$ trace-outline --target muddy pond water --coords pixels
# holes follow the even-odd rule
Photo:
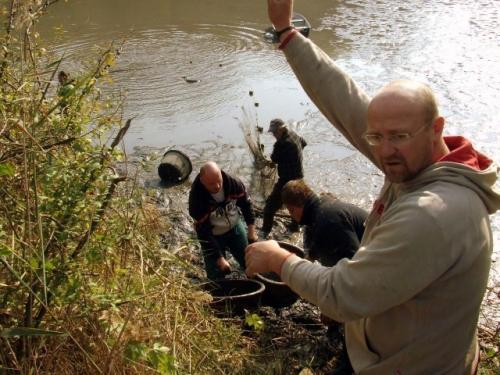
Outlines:
[[[369,208],[381,186],[382,175],[352,148],[319,112],[304,93],[281,53],[263,38],[263,30],[269,26],[264,1],[127,0],[73,0],[53,5],[39,26],[41,37],[56,54],[65,57],[62,68],[76,75],[95,44],[105,46],[112,41],[122,43],[121,53],[111,73],[114,84],[110,89],[125,94],[125,117],[135,117],[132,127],[125,139],[126,150],[130,153],[146,149],[160,153],[166,148],[177,147],[189,154],[196,170],[204,160],[216,160],[225,169],[238,173],[249,185],[257,200],[262,200],[253,170],[251,157],[239,126],[245,110],[254,124],[266,127],[271,118],[282,117],[309,142],[304,157],[306,180],[318,191],[332,191],[343,199]],[[311,38],[355,78],[368,93],[372,94],[386,82],[400,77],[426,81],[437,93],[442,112],[447,120],[445,132],[450,135],[462,134],[471,139],[477,148],[499,162],[500,158],[499,96],[500,92],[500,3],[496,0],[419,1],[411,0],[402,3],[386,0],[372,2],[357,0],[336,1],[326,0],[295,0],[296,10],[306,16],[312,25]],[[500,231],[500,212],[491,217],[495,240],[493,274],[499,273]],[[270,152],[274,140],[265,133],[262,137],[266,152]],[[492,283],[498,284],[498,277],[493,277]]]

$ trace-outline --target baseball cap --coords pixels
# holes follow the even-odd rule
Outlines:
[[[274,132],[278,130],[280,128],[285,125],[284,121],[278,118],[271,120],[270,123],[269,127],[268,132]]]

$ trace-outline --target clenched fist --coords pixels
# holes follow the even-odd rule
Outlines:
[[[280,247],[278,243],[272,239],[268,241],[262,241],[251,244],[245,249],[246,272],[247,276],[252,276],[256,273],[274,272],[280,275],[282,264],[291,253]]]

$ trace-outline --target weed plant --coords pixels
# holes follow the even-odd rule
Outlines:
[[[36,22],[52,1],[13,1],[1,6],[5,27],[1,35],[2,45],[0,67],[0,372],[18,374],[111,374],[119,373],[206,374],[240,373],[260,366],[250,364],[252,341],[242,336],[238,325],[214,317],[207,309],[207,295],[193,287],[185,276],[185,263],[173,253],[162,250],[159,235],[167,224],[147,198],[129,182],[130,176],[118,174],[114,166],[125,158],[119,144],[132,122],[122,120],[120,98],[106,96],[100,89],[110,82],[108,72],[115,59],[115,47],[105,49],[70,80],[62,80],[58,87],[56,78],[63,60],[53,58],[41,47],[35,30]]]

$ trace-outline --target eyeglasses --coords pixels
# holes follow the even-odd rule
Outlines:
[[[407,132],[391,134],[386,137],[380,134],[372,133],[367,133],[363,134],[362,138],[364,138],[367,143],[371,146],[380,146],[385,139],[393,145],[398,146],[402,145],[408,142],[425,129],[430,127],[427,123],[412,133]]]

